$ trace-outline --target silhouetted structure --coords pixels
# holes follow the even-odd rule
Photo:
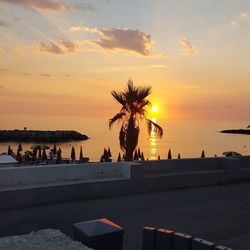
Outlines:
[[[172,159],[171,149],[169,149],[168,154],[168,158],[166,159]]]
[[[72,145],[71,153],[71,157],[72,161],[75,161],[76,157],[75,153],[75,149]]]
[[[205,158],[205,154],[204,149],[201,154],[201,158]]]
[[[121,160],[121,154],[119,153],[117,161],[118,162],[122,161]]]

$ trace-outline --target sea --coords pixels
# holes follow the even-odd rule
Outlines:
[[[224,121],[178,120],[162,119],[158,118],[157,122],[165,130],[162,139],[156,138],[154,129],[148,134],[146,125],[142,122],[140,125],[140,133],[138,146],[144,154],[145,158],[151,160],[162,159],[166,159],[170,148],[173,158],[177,158],[178,154],[183,158],[193,158],[200,157],[204,149],[206,157],[221,156],[227,151],[235,151],[245,155],[250,155],[250,135],[223,134],[219,132],[224,129],[236,129],[245,128],[249,125],[249,121]],[[110,148],[113,161],[117,160],[118,154],[122,152],[119,145],[119,136],[120,124],[115,124],[110,131],[108,124],[108,118],[102,117],[82,117],[44,116],[7,114],[1,116],[0,129],[23,129],[25,128],[35,130],[75,130],[88,136],[89,140],[83,141],[60,143],[55,144],[62,149],[62,155],[65,159],[70,157],[72,145],[76,151],[76,156],[78,156],[82,145],[84,157],[89,157],[91,162],[99,162],[105,148]],[[19,144],[11,142],[0,143],[0,153],[7,152],[9,144],[15,152]],[[22,143],[23,151],[29,150],[35,143]],[[49,146],[53,148],[54,144],[47,144]]]

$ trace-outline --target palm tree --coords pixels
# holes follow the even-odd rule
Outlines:
[[[151,105],[150,101],[146,99],[151,92],[151,87],[136,87],[131,79],[129,79],[125,91],[121,92],[112,91],[111,93],[115,100],[122,105],[121,110],[114,117],[109,120],[109,128],[111,129],[112,125],[117,121],[121,121],[122,125],[121,126],[119,137],[120,143],[121,148],[125,154],[125,160],[129,161],[133,160],[133,153],[136,148],[138,143],[139,131],[139,121],[144,119],[146,121],[149,135],[153,126],[157,136],[162,137],[163,133],[163,129],[159,125],[147,118],[147,113],[146,108]]]

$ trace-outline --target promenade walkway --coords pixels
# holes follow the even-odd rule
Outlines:
[[[125,236],[125,250],[137,250],[141,249],[141,233],[143,225],[168,228],[189,234],[231,247],[236,250],[246,250],[250,249],[250,182],[226,185],[192,188],[161,192],[149,193],[108,198],[87,200],[53,204],[0,211],[0,236],[26,233],[32,230],[36,230],[44,228],[58,228],[70,236],[72,223],[105,217],[124,227],[126,231]]]

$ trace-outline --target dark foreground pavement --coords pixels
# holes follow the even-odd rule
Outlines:
[[[72,223],[105,217],[124,227],[126,231],[124,240],[125,250],[141,250],[141,233],[143,225],[167,228],[193,235],[199,237],[234,248],[236,250],[250,250],[250,183],[240,183],[228,185],[193,188],[162,192],[141,194],[100,199],[87,200],[53,204],[0,211],[0,236],[27,233],[33,230],[38,230],[44,228],[57,228],[71,236],[71,227]]]

